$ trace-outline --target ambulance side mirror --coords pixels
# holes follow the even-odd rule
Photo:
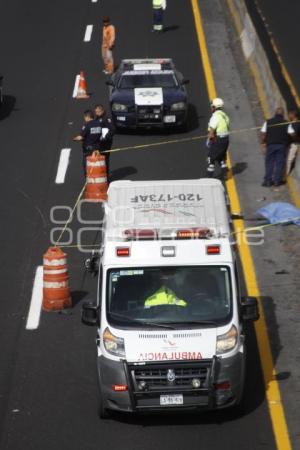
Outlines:
[[[253,321],[255,321],[259,319],[259,314],[258,305],[256,297],[243,297],[242,300],[241,304],[242,320],[246,322]]]
[[[95,276],[98,274],[99,270],[99,254],[92,253],[91,257],[85,260],[85,263],[84,263],[86,271],[94,276]]]
[[[85,324],[91,326],[99,325],[100,320],[99,319],[99,306],[93,302],[89,301],[83,303],[81,315],[81,322]]]

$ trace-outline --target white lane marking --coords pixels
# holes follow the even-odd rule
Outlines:
[[[38,266],[36,270],[31,300],[30,307],[27,319],[26,328],[28,330],[33,330],[38,328],[39,324],[43,297],[43,266]]]
[[[93,25],[87,25],[85,34],[84,38],[84,42],[89,42],[91,39],[91,37],[93,29]]]
[[[73,97],[74,99],[77,95],[79,83],[80,77],[79,73],[78,75],[76,75],[74,87],[73,93]]]
[[[92,0],[92,3],[95,3],[99,0]]]
[[[66,173],[69,163],[70,154],[71,150],[70,148],[65,148],[61,150],[60,159],[59,161],[57,173],[55,181],[56,184],[63,184],[65,180]]]

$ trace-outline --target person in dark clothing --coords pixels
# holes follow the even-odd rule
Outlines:
[[[100,103],[94,107],[94,111],[95,119],[99,121],[102,129],[102,137],[100,143],[100,152],[104,152],[106,159],[107,173],[109,176],[109,170],[110,154],[109,150],[111,150],[113,143],[114,127],[111,118],[107,114],[104,108]]]
[[[98,120],[94,118],[93,112],[90,110],[86,110],[84,113],[84,124],[81,131],[79,135],[76,136],[72,139],[75,141],[82,142],[83,158],[82,162],[84,171],[84,177],[86,174],[86,158],[92,154],[96,150],[100,150],[100,143],[102,136],[102,129],[101,125]]]
[[[300,129],[299,112],[293,109],[288,112],[288,115],[290,123],[288,129],[291,136],[292,141],[288,151],[286,170],[286,175],[289,175],[295,163],[296,157],[299,152],[300,144]]]
[[[261,140],[265,154],[265,177],[262,186],[266,187],[270,187],[272,186],[277,187],[284,183],[285,172],[287,153],[288,148],[290,143],[290,139],[288,125],[284,116],[284,109],[281,107],[277,107],[274,117],[264,122],[264,123],[261,129]]]

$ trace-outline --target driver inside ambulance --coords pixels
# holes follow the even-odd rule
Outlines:
[[[174,270],[165,269],[161,271],[159,278],[160,286],[153,294],[146,298],[144,305],[145,309],[158,306],[167,305],[173,305],[177,306],[186,307],[187,305],[186,301],[178,297],[174,291],[174,287],[173,286],[178,284],[178,275],[176,278],[176,269]]]

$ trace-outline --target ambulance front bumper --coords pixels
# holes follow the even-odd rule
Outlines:
[[[216,358],[203,360],[154,362],[142,364],[129,363],[125,361],[116,362],[100,356],[98,360],[98,372],[103,406],[109,410],[140,413],[180,411],[187,410],[213,410],[225,408],[239,403],[242,395],[244,380],[244,355],[238,352],[235,356],[224,359]],[[126,391],[114,391],[113,385],[121,385],[128,386]]]

